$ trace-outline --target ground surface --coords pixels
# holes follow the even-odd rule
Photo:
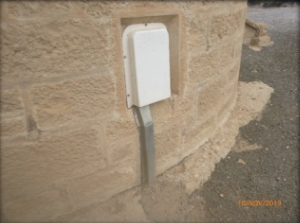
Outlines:
[[[216,166],[210,180],[205,183],[202,189],[193,194],[190,200],[195,197],[202,201],[205,208],[205,217],[202,222],[299,222],[299,143],[298,139],[299,135],[298,129],[299,125],[299,56],[299,8],[295,7],[267,8],[249,7],[247,16],[252,20],[270,24],[269,34],[274,42],[273,46],[265,48],[258,52],[252,50],[245,46],[243,48],[240,77],[240,81],[250,82],[255,81],[262,81],[275,89],[270,102],[263,113],[260,121],[256,120],[241,128],[237,143],[234,150]],[[281,201],[281,206],[259,206],[255,207],[238,205],[238,200],[272,200]],[[256,144],[257,150],[237,152],[239,144]],[[238,163],[239,158],[247,164]],[[195,217],[191,221],[197,221]],[[203,208],[198,211],[203,212]]]

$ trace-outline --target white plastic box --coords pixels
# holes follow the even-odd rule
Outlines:
[[[142,107],[167,98],[171,97],[170,82],[169,36],[165,25],[161,23],[150,23],[148,24],[137,24],[128,26],[123,33],[123,53],[125,73],[127,105],[129,109],[134,105],[140,107]]]

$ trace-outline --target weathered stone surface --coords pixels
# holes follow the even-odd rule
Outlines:
[[[113,78],[112,76],[95,76],[93,77],[89,77],[67,81],[62,83],[42,85],[32,87],[29,92],[37,118],[39,127],[42,129],[48,129],[65,124],[73,124],[82,121],[92,119],[100,115],[102,119],[110,115],[114,107],[114,98],[115,90]]]
[[[130,188],[140,183],[140,166],[138,160],[129,160],[122,163],[111,169],[95,173],[91,175],[81,178],[70,181],[69,185],[67,187],[67,191],[74,203],[75,209],[86,206],[93,203],[105,200],[111,197],[112,195]]]
[[[241,40],[237,40],[234,47],[234,60],[238,60],[240,64],[240,62],[242,54],[242,42]]]
[[[22,118],[11,118],[7,119],[1,118],[1,136],[4,137],[8,136],[12,137],[17,134],[24,133],[26,132],[24,121]]]
[[[117,143],[117,141],[123,139],[136,135],[138,135],[138,128],[133,117],[132,116],[130,120],[118,120],[112,121],[107,124],[105,132],[107,144],[109,145],[113,145]]]
[[[197,118],[197,113],[193,112],[188,112],[190,113],[185,113],[183,116],[183,124],[184,128],[192,126],[195,122],[195,121]]]
[[[98,131],[90,128],[88,129],[81,129],[74,132],[62,133],[51,136],[43,136],[36,142],[21,142],[1,148],[1,166],[2,170],[1,179],[2,183],[1,187],[2,201],[4,205],[7,202],[23,196],[32,196],[39,192],[44,190],[49,187],[54,183],[58,181],[71,179],[77,177],[83,176],[104,168],[106,166],[104,154],[103,156],[101,145],[98,145]]]
[[[177,118],[176,122],[172,125],[156,128],[154,125],[155,143],[156,169],[156,173],[157,175],[162,173],[179,162],[180,158],[180,148],[182,147],[181,124]]]
[[[17,89],[14,89],[10,90],[1,90],[1,97],[0,101],[1,105],[1,115],[13,115],[20,114],[22,111],[23,113],[23,107],[21,103],[21,99],[19,94],[19,90]]]
[[[174,99],[174,104],[175,114],[180,114],[188,112],[192,110],[193,106],[195,103],[196,94],[193,90],[192,92],[186,93],[183,98],[179,98],[179,97]]]
[[[155,127],[155,128],[159,128],[169,123],[170,123],[170,119],[173,117],[173,113],[171,105],[170,99],[168,99],[150,105],[151,113]]]
[[[196,92],[192,92],[185,95],[184,98],[178,98],[176,99],[174,104],[175,112],[175,116],[179,118],[181,117],[179,116],[183,116],[182,120],[183,122],[184,127],[188,127],[193,125],[195,120],[197,116],[197,103],[196,98],[197,94]]]
[[[220,70],[222,71],[231,65],[233,61],[234,51],[234,42],[230,42],[222,46],[220,54],[220,60],[221,58],[220,66]]]
[[[243,10],[240,10],[234,13],[216,15],[212,18],[210,32],[210,41],[213,45],[213,43],[218,43],[226,36],[233,35],[236,31],[241,29],[241,26],[244,21],[245,18],[243,14]]]
[[[189,81],[190,85],[194,85],[200,83],[213,76],[217,74],[218,74],[219,68],[220,58],[220,54],[218,50],[213,50],[208,53],[204,53],[200,55],[199,54],[195,54],[193,55],[191,60],[189,63]],[[224,59],[221,56],[222,60]]]
[[[90,18],[96,19],[100,19],[100,21],[103,17],[110,16],[114,11],[124,7],[129,3],[125,1],[121,2],[113,1],[109,2],[103,1],[96,1],[88,2],[90,1],[84,2],[86,1],[82,1],[75,5],[82,11]]]
[[[138,187],[124,192],[115,196],[107,201],[99,203],[98,202],[85,208],[67,214],[62,216],[55,219],[54,222],[60,223],[65,222],[63,223],[70,222],[70,223],[77,222],[113,222],[151,222],[148,218],[144,211],[141,201],[142,196],[140,187]]]
[[[8,204],[8,205],[4,206],[3,213],[7,219],[11,222],[47,222],[56,216],[72,210],[71,207],[71,203],[68,197],[63,193],[59,191],[53,190],[48,191],[25,199],[21,199]]]
[[[20,81],[20,78],[42,77],[46,76],[49,77],[58,76],[75,73],[85,73],[92,70],[97,71],[98,68],[106,67],[110,61],[109,26],[93,20],[85,20],[67,19],[55,20],[47,20],[19,21],[16,23],[4,23],[1,27],[1,57],[2,63],[1,70],[3,80],[14,81]]]
[[[217,127],[217,122],[216,117],[215,115],[211,115],[207,120],[199,124],[193,126],[192,129],[187,130],[185,134],[184,141],[184,154],[187,155],[193,152],[198,149],[200,145],[201,145],[210,138],[213,132],[214,132]]]
[[[41,19],[53,19],[53,15],[56,18],[61,18],[68,17],[70,13],[71,5],[69,2],[57,1],[50,2],[44,1],[11,1],[9,2],[5,2],[3,5],[3,9],[5,13],[12,17],[25,20],[38,18]]]
[[[237,86],[233,86],[228,92],[227,98],[220,107],[218,113],[218,115],[217,120],[219,124],[220,124],[227,120],[235,104],[236,100],[237,93],[236,95]]]
[[[166,156],[162,159],[156,159],[156,175],[159,175],[163,173],[172,167],[176,165],[180,162],[181,158],[182,158],[179,153],[172,153],[167,156]]]
[[[227,72],[228,84],[230,85],[232,83],[237,83],[239,75],[240,67],[240,61],[239,59],[238,63],[237,63],[232,67],[230,71]]]
[[[159,159],[163,159],[172,153],[177,153],[179,149],[181,146],[181,131],[180,126],[179,124],[175,124],[169,127],[158,130],[156,129],[154,130],[155,138],[155,146],[156,158]]]
[[[132,159],[140,159],[139,153],[140,151],[140,144],[138,135],[133,136],[111,147],[108,147],[107,149],[109,156],[109,157],[112,162],[116,162],[131,158]]]
[[[5,12],[14,18],[26,20],[41,19],[53,19],[53,15],[56,18],[83,18],[100,19],[106,16],[111,15],[112,11],[125,6],[128,2],[121,2],[113,1],[109,3],[101,1],[97,2],[91,2],[79,1],[75,4],[69,3],[71,2],[57,1],[50,2],[44,1],[27,1],[21,2],[15,1],[17,2],[5,2],[4,7]]]
[[[197,14],[188,19],[188,23],[189,21],[187,32],[188,30],[188,50],[196,51],[203,50],[207,47],[207,34],[208,20],[207,16],[201,16],[201,14]]]
[[[204,119],[202,118],[208,115],[206,114],[210,114],[214,111],[215,111],[219,104],[221,104],[224,99],[226,98],[226,93],[227,79],[226,75],[222,75],[220,76],[219,76],[210,83],[204,86],[198,93],[198,104],[197,102],[198,108],[198,119]]]

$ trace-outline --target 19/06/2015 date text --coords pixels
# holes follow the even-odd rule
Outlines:
[[[265,206],[271,206],[269,207],[276,206],[280,206],[282,205],[282,201],[280,200],[238,200],[238,205],[241,206],[245,206],[243,207],[250,206],[254,207]]]

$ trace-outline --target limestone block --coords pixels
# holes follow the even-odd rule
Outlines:
[[[49,187],[57,181],[66,180],[86,175],[106,167],[105,158],[102,151],[101,145],[98,145],[98,131],[91,128],[81,129],[73,132],[59,133],[54,135],[42,136],[35,142],[16,142],[1,148],[2,155],[1,166],[1,179],[2,183],[1,187],[2,199],[3,204],[19,197],[26,196],[30,197],[41,191]]]
[[[211,115],[211,116],[201,123],[194,126],[186,132],[184,139],[184,154],[187,155],[197,150],[203,143],[209,139],[217,127],[217,120],[215,115]]]
[[[103,19],[103,17],[110,16],[114,11],[124,7],[129,3],[125,1],[120,2],[116,1],[107,2],[105,1],[81,1],[74,5],[73,4],[74,9],[75,7],[90,18],[97,19]]]
[[[157,175],[162,173],[179,162],[180,158],[180,149],[182,148],[181,123],[178,122],[165,127],[159,128],[154,128],[155,139],[156,169],[156,173]]]
[[[200,55],[195,54],[193,55],[189,64],[189,81],[190,85],[194,85],[202,82],[218,73],[220,60],[220,54],[217,50],[213,50],[208,53],[204,53]]]
[[[127,139],[122,142],[122,141],[113,146],[107,148],[108,153],[111,161],[113,162],[117,162],[122,160],[131,158],[132,159],[140,159],[139,152],[140,154],[140,144],[138,135],[134,135],[134,136]]]
[[[188,128],[194,124],[196,119],[197,119],[197,114],[193,112],[191,112],[183,114],[183,122],[184,128]]]
[[[227,88],[237,88],[238,81],[239,77],[240,69],[240,59],[227,73],[227,78],[228,84]]]
[[[189,92],[191,93],[187,93],[183,98],[177,98],[174,103],[175,115],[179,119],[182,115],[183,117],[183,122],[184,127],[188,127],[193,125],[197,115],[197,103],[196,99],[197,93],[193,92]]]
[[[186,93],[183,98],[179,98],[179,97],[175,99],[174,110],[175,108],[175,113],[185,113],[191,111],[196,101],[195,102],[196,96],[196,94],[193,90],[192,92]]]
[[[123,140],[130,137],[137,135],[138,135],[138,128],[133,117],[129,118],[131,119],[121,119],[112,121],[107,124],[105,131],[105,133],[107,145],[116,145],[118,142],[118,140]]]
[[[111,76],[96,76],[92,77],[88,77],[62,82],[64,83],[49,84],[34,86],[29,89],[29,94],[32,101],[34,111],[38,120],[38,124],[41,129],[49,129],[53,127],[91,119],[99,116],[103,119],[111,114],[114,107],[114,94],[115,89],[113,77]]]
[[[218,112],[218,116],[217,120],[219,124],[221,124],[228,119],[231,113],[233,108],[235,105],[236,100],[236,96],[237,86],[233,86],[228,93],[228,95],[226,101],[221,105],[219,110]]]
[[[81,208],[93,203],[98,202],[109,199],[112,195],[130,188],[136,185],[140,184],[140,165],[139,160],[129,160],[121,163],[114,168],[92,174],[87,176],[83,178],[75,179],[70,182],[67,187],[67,191],[74,203],[75,209]]]
[[[6,2],[4,5],[3,15],[6,17],[11,17],[16,18],[20,20],[32,20],[37,18],[40,19],[53,19],[53,17],[58,18],[84,18],[98,19],[102,20],[104,16],[105,17],[110,16],[113,11],[123,7],[128,3],[126,2],[118,2],[116,1],[107,3],[102,1],[79,1],[74,4],[68,2],[30,1],[23,2]]]
[[[177,2],[185,12],[186,16],[189,18],[193,18],[193,16],[198,15],[198,14],[206,12],[208,9],[209,2],[202,2],[188,1],[190,2],[184,1]]]
[[[227,68],[231,65],[233,61],[234,47],[235,42],[230,42],[225,44],[221,47],[220,58],[221,62],[220,63],[220,70],[222,71]]]
[[[239,74],[240,63],[236,63],[231,69],[231,70],[227,72],[227,81],[226,92],[225,96],[217,109],[218,109],[218,123],[220,124],[224,122],[229,116],[231,111],[235,104],[237,95],[237,90]]]
[[[1,137],[6,137],[13,136],[17,134],[24,133],[26,132],[24,121],[22,118],[11,118],[7,119],[1,118]]]
[[[49,190],[49,191],[23,199],[17,200],[5,206],[4,207],[3,213],[7,219],[11,222],[49,222],[49,220],[56,216],[72,210],[71,207],[70,202],[67,196],[63,193],[59,191],[55,190]]]
[[[159,129],[155,128],[154,132],[155,136],[155,145],[156,159],[162,159],[172,153],[177,153],[178,149],[181,147],[181,131],[180,126],[179,124],[175,124],[167,128]]]
[[[39,18],[37,19],[53,19],[53,17],[58,18],[64,18],[69,16],[71,8],[71,4],[68,3],[70,2],[56,1],[11,1],[9,2],[5,2],[4,8],[2,16],[5,17],[13,17],[19,19],[26,20]]]
[[[205,16],[201,16],[201,14],[196,14],[198,15],[195,15],[189,19],[188,20],[187,28],[188,36],[188,50],[197,50],[197,51],[201,50],[205,50],[206,46],[206,38],[208,23],[208,18]]]
[[[43,77],[50,77],[78,73],[82,74],[82,72],[93,71],[97,72],[100,68],[107,67],[110,61],[109,26],[98,21],[85,19],[86,20],[70,19],[52,19],[43,20],[37,19],[35,20],[23,20],[13,23],[4,23],[1,27],[1,48],[2,70],[2,76],[3,80],[14,81],[20,81],[20,78]]]
[[[244,17],[243,10],[239,10],[239,11],[232,13],[220,14],[213,16],[213,17],[211,21],[210,36],[210,40],[211,44],[218,43],[225,37],[233,34],[238,30],[242,29],[241,25],[245,18]]]
[[[212,113],[218,109],[218,105],[222,103],[226,97],[226,93],[227,79],[226,75],[222,75],[215,78],[212,82],[206,85],[202,88],[200,90],[198,93],[198,100],[197,104],[198,108],[198,118],[199,120],[206,116],[207,114],[211,114]]]
[[[234,50],[234,59],[236,60],[240,60],[242,55],[242,50],[243,42],[240,40],[239,40],[235,43]]]
[[[1,115],[13,115],[20,114],[22,111],[23,113],[23,107],[21,103],[21,100],[18,89],[6,90],[1,89],[1,97],[0,101],[1,105]]]
[[[151,113],[153,120],[153,121],[155,128],[159,128],[171,122],[170,121],[170,120],[173,116],[173,112],[170,99],[168,99],[154,103],[150,105]]]

